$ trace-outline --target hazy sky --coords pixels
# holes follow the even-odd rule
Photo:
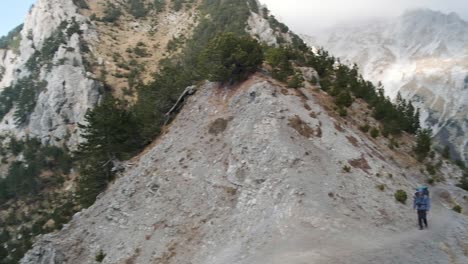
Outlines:
[[[468,21],[468,0],[260,0],[261,3],[266,4],[273,14],[297,33],[312,33],[317,29],[352,20],[393,16],[399,15],[408,9],[421,8],[428,8],[444,12],[444,13],[455,12],[459,14],[462,18]]]
[[[355,19],[360,19],[399,15],[406,9],[422,7],[429,8],[446,12],[456,12],[463,18],[468,21],[468,0],[260,0],[264,5],[265,3],[277,18],[288,25],[293,30],[298,33],[311,33],[318,28],[330,26],[339,22],[344,22]],[[4,35],[16,26],[22,23],[30,7],[37,0],[0,0],[0,36]]]
[[[31,6],[37,0],[0,0],[0,36],[6,35],[9,31],[20,24],[24,22],[24,19],[29,10]]]

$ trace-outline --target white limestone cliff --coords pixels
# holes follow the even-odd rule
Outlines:
[[[39,80],[47,82],[47,86],[41,91],[37,98],[36,105],[27,123],[19,126],[15,125],[12,116],[14,109],[0,122],[0,133],[13,133],[20,137],[27,135],[39,138],[44,143],[49,143],[53,144],[66,143],[70,146],[75,146],[80,139],[75,125],[83,121],[86,110],[93,107],[99,100],[100,83],[90,78],[83,63],[83,56],[80,44],[80,37],[85,41],[95,40],[97,36],[95,31],[89,23],[89,19],[79,14],[77,9],[72,0],[38,0],[27,16],[21,33],[21,40],[17,55],[10,51],[0,51],[0,66],[6,70],[0,81],[0,91],[6,87],[31,74],[26,65],[29,59],[35,56],[36,52],[41,50],[45,41],[55,33],[65,22],[69,24],[74,20],[80,25],[81,36],[77,33],[66,37],[65,41],[53,56],[52,65],[49,69],[43,65],[39,65],[40,69]]]

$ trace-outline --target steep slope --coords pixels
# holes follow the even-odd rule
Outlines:
[[[9,89],[14,91],[15,96],[9,98],[16,105],[2,110],[0,128],[1,134],[10,133],[15,134],[20,137],[27,134],[40,139],[44,143],[49,142],[53,144],[69,140],[73,146],[79,138],[76,129],[76,123],[83,121],[86,110],[93,107],[98,102],[100,84],[88,76],[87,71],[83,63],[83,44],[96,38],[96,33],[85,16],[80,15],[72,0],[61,1],[55,0],[38,0],[26,18],[23,28],[19,34],[20,42],[16,50],[2,50],[2,66],[5,70],[0,83],[0,92]],[[3,97],[2,104],[7,104]],[[2,97],[8,96],[3,93]]]
[[[92,203],[97,195],[104,189],[115,173],[113,165],[129,158],[159,135],[162,126],[170,119],[166,114],[187,85],[199,82],[197,69],[194,65],[200,52],[211,39],[221,32],[234,32],[240,35],[247,35],[246,28],[259,39],[272,44],[298,39],[264,10],[260,10],[255,0],[243,1],[203,0],[197,1],[131,0],[120,1],[54,0],[40,0],[31,10],[25,23],[0,40],[0,167],[0,263],[16,263],[31,246],[35,236],[61,229],[63,224],[68,222],[73,214]],[[82,154],[79,144],[85,142],[83,128],[91,123],[85,116],[110,105],[114,107],[100,117],[103,121],[112,120],[102,127],[113,131],[112,136],[134,140],[121,156],[111,152],[100,156],[95,153]],[[102,140],[92,146],[99,148],[109,141]],[[93,167],[93,175],[86,174],[84,167]],[[119,137],[125,129],[133,134]],[[85,186],[86,178],[92,183]],[[115,157],[111,164],[108,157]],[[160,82],[154,81],[156,75]]]
[[[126,164],[126,169],[94,205],[78,214],[60,232],[42,237],[20,263],[94,263],[97,256],[103,257],[102,263],[355,263],[463,263],[468,260],[466,254],[467,218],[448,209],[454,201],[467,208],[466,194],[451,184],[459,175],[444,163],[443,168],[447,183],[441,184],[433,194],[435,203],[429,231],[416,231],[415,215],[409,204],[404,205],[395,201],[393,194],[398,188],[409,192],[423,180],[416,161],[411,156],[390,150],[386,139],[371,139],[357,129],[356,121],[352,117],[342,118],[329,111],[332,101],[329,96],[313,87],[290,89],[262,74],[258,74],[233,88],[210,83],[199,86],[165,134],[143,153]],[[355,104],[353,108],[356,113],[365,109],[365,105]]]
[[[334,55],[349,63],[357,63],[364,77],[376,83],[381,81],[388,95],[394,99],[399,91],[404,98],[413,100],[423,110],[421,117],[426,126],[433,128],[435,136],[442,145],[449,145],[455,157],[466,160],[468,153],[468,142],[466,137],[468,126],[467,120],[468,104],[467,76],[468,66],[468,34],[466,30],[468,23],[454,13],[448,14],[423,9],[410,11],[395,19],[375,21],[354,25],[349,25],[333,28],[316,37],[309,40],[309,44],[323,46]]]

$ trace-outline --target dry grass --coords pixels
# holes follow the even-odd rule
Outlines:
[[[296,115],[296,116],[289,119],[289,121],[288,125],[293,128],[301,135],[307,138],[310,138],[314,136],[316,134],[315,133],[314,129],[307,125],[300,117]]]
[[[95,76],[102,77],[101,73],[104,69],[107,73],[105,81],[113,90],[114,95],[120,98],[135,99],[135,95],[125,95],[124,90],[129,88],[129,83],[125,75],[129,74],[130,70],[120,67],[127,64],[131,69],[137,66],[141,67],[138,79],[143,83],[147,83],[153,80],[153,73],[159,71],[159,62],[163,59],[170,57],[181,51],[180,47],[177,51],[171,53],[167,51],[167,45],[173,38],[182,36],[186,39],[190,38],[197,23],[198,16],[196,9],[200,1],[197,1],[189,11],[174,12],[167,7],[164,12],[155,14],[151,12],[145,17],[140,19],[136,19],[132,16],[122,7],[123,14],[117,22],[113,23],[109,23],[94,21],[98,34],[98,41],[89,44],[93,47],[95,58],[91,58],[94,66],[92,70]],[[98,17],[102,17],[104,13],[106,0],[97,0],[95,1],[89,1],[90,10],[80,10],[84,15],[89,16],[94,13]],[[140,57],[127,51],[135,48],[138,43],[144,43],[144,48],[147,50],[148,56]],[[98,56],[103,62],[103,64],[97,65]],[[128,65],[132,61],[134,65]]]
[[[358,168],[364,171],[368,174],[369,174],[369,171],[371,168],[368,163],[364,156],[360,157],[362,158],[350,160],[348,162],[352,167],[357,168]]]

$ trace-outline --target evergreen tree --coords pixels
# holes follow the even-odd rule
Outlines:
[[[239,37],[232,33],[222,33],[212,40],[205,49],[200,57],[201,66],[206,74],[207,79],[211,81],[215,81],[233,83],[245,80],[250,74],[256,71],[263,61],[263,52],[259,43],[254,39],[250,37]]]
[[[417,136],[417,144],[414,150],[416,153],[418,157],[418,159],[422,160],[425,159],[431,150],[431,144],[432,138],[431,140],[432,134],[432,130],[430,129],[422,129],[418,131]]]
[[[91,111],[88,111],[85,117],[86,125],[79,125],[83,132],[82,136],[86,140],[78,146],[77,156],[79,164],[80,177],[78,183],[78,192],[81,204],[86,207],[92,204],[95,198],[107,185],[114,175],[112,170],[115,161],[121,160],[131,157],[143,144],[138,125],[132,113],[124,109],[122,102],[120,102],[109,96],[101,104]]]

